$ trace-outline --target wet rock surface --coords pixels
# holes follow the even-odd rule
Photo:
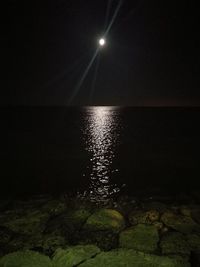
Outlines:
[[[53,262],[54,266],[61,267],[71,267],[76,266],[83,262],[84,262],[100,253],[101,252],[99,248],[95,246],[91,245],[79,246],[70,247],[64,250],[64,249],[57,249],[53,257]]]
[[[155,226],[151,225],[138,224],[138,225],[127,229],[121,232],[119,238],[119,246],[123,248],[132,248],[138,251],[149,252],[151,253],[156,252],[157,248],[157,244],[159,240],[158,230],[157,230]]]
[[[32,267],[53,267],[52,264],[52,262],[49,257],[41,254],[37,252],[26,250],[28,251],[20,251],[12,253],[6,255],[0,259],[0,267],[12,266],[13,267],[27,267],[25,266]]]
[[[162,252],[162,254],[171,255],[175,254],[176,255],[190,255],[190,246],[184,235],[180,233],[176,232],[169,232],[163,236],[161,240],[160,245]]]
[[[166,226],[170,227],[175,230],[182,233],[186,233],[199,232],[200,230],[200,226],[189,216],[185,216],[180,214],[176,214],[172,211],[167,211],[169,212],[166,212],[162,215],[161,220]]]
[[[156,199],[140,199],[134,200],[133,198],[125,197],[119,200],[111,201],[105,205],[98,205],[85,200],[65,197],[55,198],[48,196],[40,196],[29,199],[13,201],[2,201],[3,208],[0,211],[0,267],[28,267],[32,267],[53,266],[51,267],[90,266],[130,266],[143,267],[147,266],[180,267],[199,266],[200,244],[199,203],[188,204],[180,201],[167,201]]]
[[[82,264],[78,266],[85,267],[95,266],[98,267],[102,266],[107,267],[119,267],[123,266],[132,267],[132,266],[137,267],[151,267],[149,266],[158,267],[190,267],[190,264],[185,260],[178,257],[176,258],[162,257],[154,255],[141,253],[142,252],[137,252],[133,250],[128,250],[120,249],[115,251],[103,252],[101,253],[94,258],[87,261]]]

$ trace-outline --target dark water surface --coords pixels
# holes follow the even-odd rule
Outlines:
[[[199,119],[200,115],[200,108],[140,108],[118,107],[89,107],[75,108],[53,107],[17,107],[15,108],[1,108],[1,130],[2,134],[1,143],[1,184],[0,191],[1,195],[7,195],[53,193],[69,193],[88,196],[93,200],[102,200],[118,194],[124,194],[136,195],[143,192],[149,195],[156,191],[158,193],[176,194],[200,189],[200,159],[199,155],[200,143]]]

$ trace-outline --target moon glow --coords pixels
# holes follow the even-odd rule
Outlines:
[[[105,40],[106,39],[102,38],[99,40],[99,45],[102,46],[106,45],[105,44]]]

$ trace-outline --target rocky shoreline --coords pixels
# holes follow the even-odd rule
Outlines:
[[[70,267],[77,266],[86,267],[95,266],[116,267],[120,266],[135,267],[195,267],[200,266],[200,203],[198,198],[183,196],[175,199],[158,197],[138,199],[126,196],[122,196],[103,205],[92,203],[88,200],[63,196],[55,198],[45,195],[13,201],[5,200],[0,202],[0,267],[26,267]]]

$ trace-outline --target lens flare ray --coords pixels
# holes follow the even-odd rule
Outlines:
[[[84,72],[80,80],[77,84],[74,91],[69,99],[68,104],[70,105],[74,99],[77,95],[86,77],[96,58],[99,50],[99,48],[97,48],[92,58]]]
[[[82,76],[77,84],[68,101],[68,105],[71,105],[74,99],[78,94],[83,83],[93,64],[99,52],[101,46],[102,48],[105,44],[105,39],[103,38],[102,37],[99,41],[99,46],[96,50],[91,60],[85,70]],[[123,2],[123,0],[119,0],[118,4],[110,22],[103,36],[106,37],[110,30],[119,12]],[[92,91],[91,91],[93,94],[95,85],[97,75],[98,67],[97,67],[94,74],[94,78],[92,84]],[[109,13],[111,6],[111,0],[109,0],[107,10],[106,16],[106,20],[108,20]],[[90,96],[91,98],[91,94],[90,92]]]

